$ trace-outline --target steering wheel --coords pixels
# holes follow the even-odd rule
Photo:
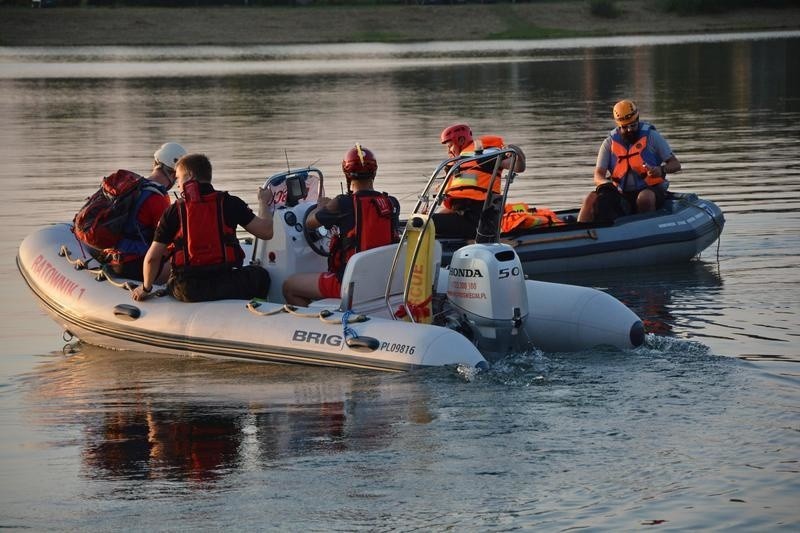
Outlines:
[[[304,228],[304,236],[307,243],[312,250],[317,254],[321,256],[326,257],[330,255],[331,232],[323,226],[321,226],[316,229],[308,229],[306,223],[309,216],[314,210],[316,208],[316,204],[315,204],[306,210],[302,223],[302,227]]]

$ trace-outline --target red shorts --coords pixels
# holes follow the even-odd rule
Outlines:
[[[321,274],[318,279],[318,289],[323,298],[341,298],[341,283],[334,273],[327,272]]]

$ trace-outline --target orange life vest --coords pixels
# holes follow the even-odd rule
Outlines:
[[[223,202],[227,192],[214,191],[192,200],[182,199],[177,202],[179,221],[179,228],[174,241],[174,247],[171,259],[173,268],[177,271],[194,273],[224,270],[242,266],[244,253],[237,239],[235,229],[224,224],[223,211]]]
[[[647,146],[651,126],[646,123],[641,123],[639,131],[639,138],[631,145],[627,145],[617,129],[611,134],[611,177],[616,186],[621,189],[623,181],[629,170],[633,170],[648,187],[658,185],[666,181],[661,177],[649,176],[645,165],[644,152]]]
[[[334,272],[341,281],[347,262],[351,256],[358,252],[393,243],[399,241],[398,228],[396,222],[398,214],[394,203],[388,194],[375,191],[360,191],[352,194],[354,210],[354,226],[343,236],[336,234],[331,238],[329,261],[329,272]]]
[[[481,201],[485,200],[496,162],[493,158],[482,163],[474,162],[464,164],[460,167],[459,172],[450,182],[446,190],[447,198],[460,198]],[[487,135],[475,140],[461,151],[460,156],[471,157],[479,154],[487,148],[502,148],[506,144],[501,136]],[[493,185],[493,193],[501,193],[499,174]]]
[[[555,212],[545,207],[530,207],[524,203],[515,203],[513,204],[506,204],[501,222],[501,233],[507,233],[519,229],[526,229],[538,226],[551,226],[564,223],[558,217]]]

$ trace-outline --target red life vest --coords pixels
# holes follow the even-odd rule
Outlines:
[[[459,170],[459,174],[453,177],[446,190],[447,198],[461,198],[481,201],[485,200],[496,161],[491,159],[482,163],[474,162],[463,164]],[[488,148],[502,148],[505,144],[503,138],[499,136],[487,135],[476,139],[461,151],[460,156],[471,157]],[[501,192],[499,175],[493,186],[493,192],[497,193]]]
[[[611,135],[612,166],[611,173],[611,178],[620,190],[622,182],[630,169],[637,173],[640,179],[644,181],[647,186],[654,186],[664,182],[663,177],[649,176],[645,165],[644,152],[647,147],[650,129],[649,125],[642,123],[639,130],[639,138],[629,147],[617,130]]]
[[[329,272],[335,273],[340,281],[342,279],[347,262],[351,256],[358,252],[397,242],[399,238],[396,222],[396,208],[388,194],[375,191],[361,191],[351,194],[354,210],[354,226],[343,236],[337,234],[331,239],[328,266]]]
[[[197,273],[224,270],[242,266],[244,253],[236,237],[235,229],[225,224],[223,214],[223,203],[227,192],[213,191],[194,200],[180,199],[177,204],[179,219],[179,228],[175,238],[172,256],[172,266],[175,271]]]

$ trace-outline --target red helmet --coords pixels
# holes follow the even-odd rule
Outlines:
[[[458,124],[447,127],[441,132],[441,143],[445,144],[452,141],[459,152],[473,141],[472,131],[468,125],[464,124]]]
[[[364,148],[358,143],[345,154],[342,163],[342,168],[346,178],[349,180],[354,179],[358,180],[363,179],[374,179],[375,177],[378,165],[374,154],[368,149]]]

